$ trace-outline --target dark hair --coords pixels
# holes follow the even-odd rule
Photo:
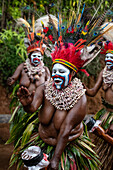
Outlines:
[[[30,59],[31,56],[34,51],[33,51],[29,53],[28,58]]]
[[[35,52],[33,51],[29,53],[28,57],[30,60],[30,56],[33,55],[31,54]],[[37,51],[39,50],[34,50]]]

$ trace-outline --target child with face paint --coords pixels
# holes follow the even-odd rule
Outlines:
[[[102,103],[104,106],[104,108],[99,111],[94,117],[96,120],[99,119],[101,120],[101,127],[99,126],[95,126],[93,133],[100,137],[100,138],[97,137],[94,142],[96,145],[95,151],[98,152],[98,147],[100,147],[99,154],[101,162],[102,163],[101,168],[106,170],[107,169],[112,169],[113,165],[113,125],[113,43],[109,41],[104,44],[104,49],[102,49],[102,53],[106,55],[105,58],[105,67],[100,73],[97,81],[95,85],[92,89],[88,89],[86,86],[86,93],[87,95],[92,97],[96,95],[100,88],[102,87],[103,90],[105,95],[104,94],[104,99],[102,96]],[[105,155],[107,155],[105,160],[104,158],[106,156]],[[104,160],[104,162],[103,163],[103,158]],[[111,161],[109,159],[110,157]],[[107,147],[107,151],[106,149]]]
[[[44,48],[38,44],[42,43],[40,41],[36,41],[36,42],[29,45],[27,49],[28,57],[25,62],[20,64],[17,68],[12,77],[9,77],[7,83],[8,81],[8,85],[12,85],[13,84],[19,79],[19,85],[27,88],[29,91],[31,93],[41,86],[45,84],[44,83],[50,79],[50,73],[49,69],[45,66],[44,65],[43,60],[43,56],[45,48]]]
[[[71,143],[81,136],[83,133],[83,126],[82,121],[87,111],[87,100],[85,94],[85,90],[80,80],[76,77],[74,77],[77,72],[82,66],[84,62],[80,57],[81,52],[79,51],[76,52],[76,47],[69,43],[65,44],[61,43],[60,47],[56,47],[56,48],[52,55],[53,64],[52,73],[52,78],[49,82],[44,85],[46,86],[41,86],[40,91],[36,91],[34,98],[30,95],[28,89],[22,87],[19,89],[18,96],[23,106],[25,111],[33,113],[42,105],[38,115],[39,119],[39,126],[38,131],[39,135],[43,142],[51,146],[54,146],[55,150],[49,165],[48,169],[58,170],[59,163],[63,152],[66,149],[67,143],[73,144],[67,146],[73,148],[75,143]]]

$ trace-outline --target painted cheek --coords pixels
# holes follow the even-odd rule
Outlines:
[[[69,74],[69,84],[70,84],[72,76],[73,75]]]
[[[105,62],[108,62],[113,63],[113,60],[109,60],[105,59]]]
[[[53,86],[57,89],[57,85],[58,87],[59,85],[56,84],[54,80],[56,78],[58,78],[62,80],[62,84],[60,86],[60,89],[64,87],[65,79],[66,78],[59,75],[54,75],[53,73],[52,78],[54,82]]]

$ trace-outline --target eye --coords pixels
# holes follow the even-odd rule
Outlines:
[[[39,58],[41,58],[41,56],[36,56]]]
[[[113,59],[113,56],[110,56],[111,59]]]
[[[56,73],[56,70],[53,70],[52,73]]]
[[[61,73],[65,73],[65,71],[60,69],[59,72]]]

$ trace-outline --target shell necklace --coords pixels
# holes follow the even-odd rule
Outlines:
[[[27,74],[29,78],[31,81],[32,82],[36,81],[34,80],[39,80],[39,77],[43,74],[41,73],[45,72],[44,63],[41,61],[39,65],[35,67],[32,65],[31,65],[30,61],[29,57],[28,60],[27,58],[24,64],[24,70]]]
[[[103,72],[103,80],[105,84],[112,84],[113,82],[113,70],[109,70],[111,71],[107,70],[107,69],[106,65]]]
[[[82,83],[80,79],[76,78],[74,78],[69,85],[65,88],[61,90],[55,89],[54,85],[53,87],[53,83],[54,83],[52,79],[50,81],[47,85],[47,83],[45,84],[46,88],[45,89],[45,93],[46,99],[48,99],[51,103],[53,105],[58,109],[61,110],[68,110],[72,108],[78,101],[81,97],[82,96],[85,94],[86,89],[84,89]]]

